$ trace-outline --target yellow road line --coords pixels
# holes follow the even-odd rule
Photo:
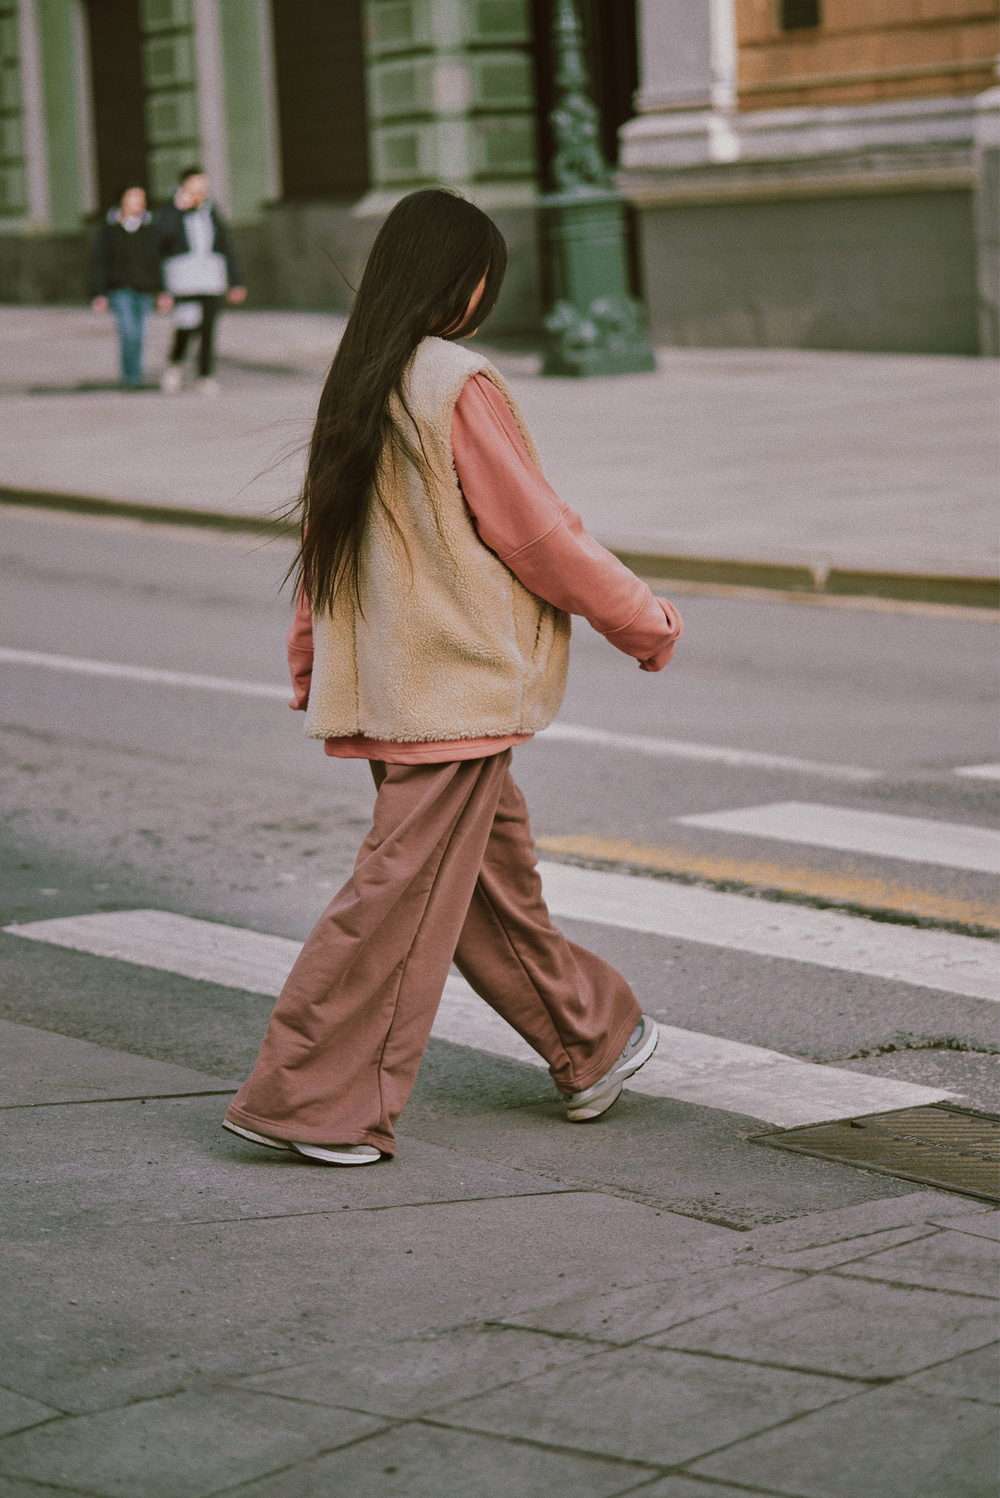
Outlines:
[[[875,878],[702,853],[686,848],[666,848],[619,839],[590,836],[562,836],[537,839],[537,848],[545,853],[625,865],[654,872],[702,879],[714,884],[733,885],[810,900],[819,900],[881,913],[965,926],[1000,933],[1000,903],[986,899],[966,899]]]

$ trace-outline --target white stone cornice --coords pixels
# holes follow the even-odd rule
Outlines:
[[[997,128],[999,89],[982,95],[895,101],[875,104],[754,111],[677,110],[639,116],[622,128],[620,187],[631,200],[646,203],[822,194],[953,188],[972,184],[974,144]]]

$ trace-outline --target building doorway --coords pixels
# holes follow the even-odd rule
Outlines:
[[[369,186],[368,140],[361,0],[272,0],[273,27],[284,199],[297,201],[357,199]]]

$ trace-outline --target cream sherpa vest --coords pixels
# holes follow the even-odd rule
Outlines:
[[[421,477],[408,461],[386,457],[382,492],[396,527],[377,503],[372,505],[360,559],[361,611],[349,590],[341,590],[330,615],[314,615],[315,654],[305,733],[318,739],[362,734],[387,741],[412,742],[501,736],[538,731],[553,721],[563,698],[568,660],[570,617],[533,595],[479,539],[456,477],[450,439],[452,412],[465,383],[473,374],[484,374],[507,399],[532,457],[538,460],[534,445],[506,383],[489,362],[462,346],[430,336],[418,346],[406,377],[406,399],[418,426],[430,472]]]

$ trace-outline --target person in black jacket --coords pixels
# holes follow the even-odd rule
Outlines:
[[[246,295],[235,247],[227,226],[209,196],[209,181],[201,167],[191,166],[182,173],[174,200],[160,211],[156,226],[166,286],[174,298],[175,336],[168,366],[161,380],[161,389],[170,394],[181,390],[183,363],[192,334],[199,334],[199,386],[204,394],[215,394],[217,387],[214,377],[214,329],[223,298],[234,304],[242,303]]]
[[[118,207],[110,210],[98,233],[93,252],[91,280],[92,305],[95,312],[102,313],[113,310],[118,326],[122,387],[133,390],[141,384],[144,337],[147,318],[155,300],[160,311],[169,311],[173,301],[164,289],[162,268],[153,217],[147,210],[145,189],[132,185],[124,191]]]

